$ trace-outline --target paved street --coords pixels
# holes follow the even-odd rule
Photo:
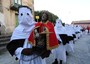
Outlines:
[[[90,64],[90,35],[87,35],[83,36],[76,42],[75,47],[75,52],[71,54],[69,54],[71,55],[67,57],[67,64]]]
[[[68,57],[67,55],[67,63],[65,64],[90,64],[90,35],[86,35],[82,36],[79,40],[76,41],[74,49],[75,50],[74,53],[70,53]],[[0,64],[18,64],[18,61],[15,61],[14,57],[11,57],[10,55],[7,51],[2,53],[0,51]],[[47,64],[52,64],[49,62],[53,61],[53,57],[51,54],[52,59],[51,57],[51,59],[48,59],[46,60]]]

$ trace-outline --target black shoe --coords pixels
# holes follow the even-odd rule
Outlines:
[[[60,60],[60,64],[62,64],[62,60]]]
[[[56,58],[55,61],[51,64],[58,64],[58,62]]]
[[[67,51],[66,52],[67,57],[69,55]]]

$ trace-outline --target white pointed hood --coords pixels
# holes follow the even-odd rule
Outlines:
[[[19,24],[15,29],[12,35],[11,40],[16,39],[23,39],[28,38],[32,30],[34,29],[35,25],[36,22],[35,22],[31,13],[31,10],[27,7],[23,7],[19,8],[18,22]]]
[[[62,24],[62,20],[61,19],[57,19],[56,22],[54,29],[55,29],[56,34],[66,34],[65,29]]]

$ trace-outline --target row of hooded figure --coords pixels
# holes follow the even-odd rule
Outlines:
[[[66,63],[66,55],[68,55],[68,53],[74,53],[74,47],[75,41],[81,37],[83,32],[84,32],[83,28],[82,27],[78,25],[79,26],[66,24],[64,25],[62,24],[62,20],[61,19],[57,19],[56,22],[55,27],[54,27],[57,38],[60,44],[59,47],[53,50],[52,51],[53,55],[54,53],[55,61],[54,60],[53,64],[62,64],[62,62]]]
[[[73,45],[75,39],[76,41],[78,37],[79,38],[81,34],[81,28],[74,26],[74,27],[71,25],[67,25],[63,26],[62,23],[63,22],[59,19],[56,20],[56,22],[55,26],[49,21],[47,20],[49,19],[48,12],[46,12],[44,11],[41,17],[41,22],[35,22],[32,15],[31,10],[29,7],[25,6],[20,6],[18,12],[19,13],[18,17],[18,21],[19,25],[15,28],[12,34],[10,41],[7,45],[7,49],[11,55],[16,57],[16,60],[19,60],[19,64],[46,64],[46,59],[48,59],[48,56],[49,58],[51,53],[53,56],[54,59],[55,57],[55,62],[53,61],[49,61],[53,64],[56,64],[56,62],[57,61],[59,62],[57,63],[58,64],[62,63],[63,62],[61,61],[66,62],[66,51],[69,52],[74,52]]]

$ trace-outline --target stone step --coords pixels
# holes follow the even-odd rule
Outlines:
[[[11,34],[6,34],[8,35],[0,35],[0,39],[3,38],[11,37]]]
[[[0,42],[0,47],[6,46],[9,42],[10,41],[5,41],[7,42]]]
[[[6,51],[6,45],[10,42],[8,41],[4,42],[0,42],[0,52],[2,52]]]
[[[1,42],[10,41],[10,37],[6,37],[8,38],[0,38],[0,44]]]
[[[2,52],[6,50],[6,45],[9,43],[11,35],[9,34],[5,35],[0,35],[0,52]]]
[[[6,45],[1,47],[0,45],[0,53],[1,53],[7,50],[6,47]]]

